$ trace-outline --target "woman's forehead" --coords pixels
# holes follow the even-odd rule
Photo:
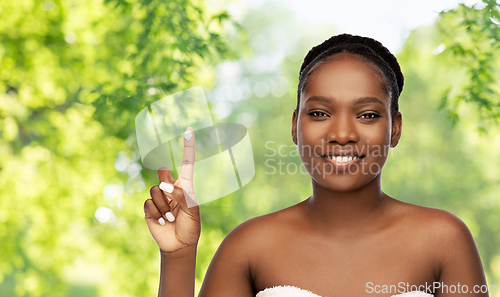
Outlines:
[[[384,85],[384,81],[376,67],[370,63],[361,59],[355,58],[349,55],[345,55],[327,60],[323,62],[314,69],[308,78],[307,86],[302,94],[302,98],[306,98],[312,96],[319,96],[343,99],[355,99],[365,97],[373,97],[378,98],[382,101],[389,101]]]

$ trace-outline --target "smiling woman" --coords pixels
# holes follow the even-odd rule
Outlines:
[[[369,63],[363,61],[350,54],[336,54],[335,59],[324,62],[309,76],[307,88],[301,94],[300,106],[294,114],[292,132],[294,141],[299,147],[299,151],[305,151],[303,146],[316,147],[313,155],[301,155],[302,161],[315,181],[327,188],[337,185],[341,187],[352,187],[354,182],[360,187],[377,177],[387,157],[390,146],[394,146],[398,143],[401,127],[401,114],[396,114],[394,124],[391,119],[390,96],[386,93],[385,88],[381,88],[382,79]],[[379,150],[383,149],[382,154],[373,155],[366,152]],[[323,168],[314,173],[313,168]]]
[[[398,99],[403,86],[403,76],[395,57],[379,43],[372,39],[344,34],[332,37],[309,52],[301,69],[298,91],[298,103],[292,119],[292,137],[312,182],[312,195],[300,203],[277,212],[252,219],[235,228],[225,239],[217,251],[207,272],[200,295],[204,297],[219,296],[263,297],[268,296],[357,296],[377,293],[380,297],[407,293],[413,296],[447,296],[456,292],[449,289],[458,286],[472,296],[487,296],[486,283],[481,261],[469,230],[461,220],[446,211],[418,206],[402,202],[386,195],[381,188],[381,173],[391,147],[396,147],[401,136],[402,116],[398,109]],[[159,296],[193,296],[196,252],[200,231],[200,218],[199,207],[188,207],[188,200],[195,199],[192,176],[193,172],[195,137],[185,137],[183,165],[178,180],[174,181],[168,169],[162,167],[158,172],[159,183],[170,183],[169,191],[163,191],[157,186],[151,187],[151,199],[147,199],[144,206],[147,225],[160,248],[162,260]],[[186,135],[193,136],[189,127]]]

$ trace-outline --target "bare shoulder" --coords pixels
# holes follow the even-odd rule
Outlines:
[[[272,242],[284,242],[283,237],[279,238],[280,233],[280,229],[290,229],[284,228],[290,209],[286,209],[277,212],[251,219],[239,225],[228,234],[219,247],[212,260],[206,274],[202,288],[200,292],[200,296],[255,296],[254,292],[255,264],[258,258],[259,252],[269,248]]]
[[[471,288],[477,285],[485,285],[486,282],[480,256],[470,230],[462,220],[453,214],[447,211],[398,202],[396,208],[402,215],[398,217],[406,217],[405,221],[405,229],[410,230],[417,230],[411,233],[416,235],[414,239],[425,242],[424,248],[420,252],[429,262],[433,264],[435,274],[437,281],[446,284],[455,284],[460,283]],[[483,296],[487,296],[487,294],[479,294]]]
[[[466,224],[458,217],[450,212],[440,209],[425,207],[398,201],[398,212],[405,230],[411,230],[410,234],[414,236],[414,240],[428,243],[427,246],[428,255],[433,257],[433,262],[441,266],[450,261],[452,261],[461,255],[477,255],[477,249],[472,235]]]
[[[471,237],[470,232],[466,224],[457,216],[445,210],[421,206],[416,205],[399,201],[398,202],[399,213],[404,217],[407,224],[413,225],[416,229],[420,229],[426,232],[429,236],[433,237],[441,242],[448,240],[458,240]]]

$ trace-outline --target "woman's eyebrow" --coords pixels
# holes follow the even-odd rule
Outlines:
[[[384,106],[383,102],[377,98],[375,97],[361,97],[363,98],[358,98],[354,104],[355,105],[359,105],[373,103],[378,103]]]
[[[324,103],[332,103],[333,100],[331,98],[320,96],[314,96],[307,98],[308,99],[304,102],[307,103],[311,101],[314,101]]]
[[[379,99],[375,97],[360,97],[362,98],[358,98],[355,102],[354,105],[359,105],[373,103],[378,103],[382,105],[384,105],[382,101]],[[312,101],[314,101],[324,103],[332,103],[334,100],[332,98],[320,96],[314,96],[307,98],[307,99],[305,103]]]

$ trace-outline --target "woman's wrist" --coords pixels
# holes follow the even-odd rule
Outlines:
[[[197,244],[196,244],[192,246],[187,246],[172,252],[163,251],[160,247],[160,254],[162,258],[171,259],[176,259],[190,257],[194,255],[196,255],[197,249]]]

